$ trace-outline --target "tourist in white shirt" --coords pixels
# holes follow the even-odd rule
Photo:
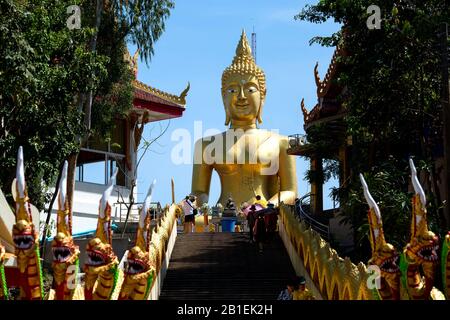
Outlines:
[[[197,208],[195,202],[196,202],[196,198],[195,196],[191,194],[184,199],[181,204],[183,210],[184,216],[184,232],[187,233],[192,232],[194,231],[195,215],[197,211]]]

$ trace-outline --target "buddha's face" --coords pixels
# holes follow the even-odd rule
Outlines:
[[[246,75],[234,74],[229,77],[225,87],[223,100],[227,113],[231,120],[249,122],[255,122],[263,102],[262,97],[257,78],[252,75]]]

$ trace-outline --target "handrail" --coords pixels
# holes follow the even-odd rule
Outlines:
[[[307,143],[307,139],[306,135],[302,134],[293,134],[288,136],[288,143],[290,148],[297,148],[302,146],[306,144]]]
[[[114,220],[117,222],[121,222],[125,221],[126,214],[128,210],[128,206],[132,206],[129,218],[129,222],[137,222],[139,219],[139,212],[144,202],[136,202],[132,204],[128,202],[118,201],[114,203],[115,209]],[[161,206],[160,202],[151,202],[152,205],[156,205],[156,208],[151,208],[151,219],[154,220],[158,218],[162,215],[163,209]]]
[[[325,240],[329,241],[330,239],[330,230],[329,226],[322,223],[318,221],[303,210],[303,206],[306,205],[305,202],[306,199],[310,199],[314,195],[310,193],[308,193],[299,199],[296,203],[296,212],[297,218],[298,218],[303,221],[322,236]]]

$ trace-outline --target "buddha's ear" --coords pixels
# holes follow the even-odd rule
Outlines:
[[[225,124],[226,126],[230,124],[231,117],[229,111],[227,107],[225,107],[225,111],[226,115]]]
[[[262,111],[264,103],[265,97],[265,91],[264,94],[261,95],[261,99],[260,106],[258,110],[257,117],[257,121],[260,125],[263,121],[262,120]]]
[[[226,116],[225,123],[226,126],[230,124],[231,116],[227,106],[226,105],[225,100],[225,96],[223,88],[222,89],[222,100],[224,103],[224,107]]]
[[[257,116],[257,120],[258,124],[261,124],[263,122],[262,119],[261,115],[262,113],[263,104],[261,103],[260,107],[259,108]]]

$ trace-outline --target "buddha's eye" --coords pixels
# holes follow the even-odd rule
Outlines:
[[[237,92],[237,89],[233,88],[230,88],[226,91],[229,93],[233,94]]]
[[[252,93],[257,92],[257,88],[255,87],[249,87],[248,89],[247,87],[247,92]]]

